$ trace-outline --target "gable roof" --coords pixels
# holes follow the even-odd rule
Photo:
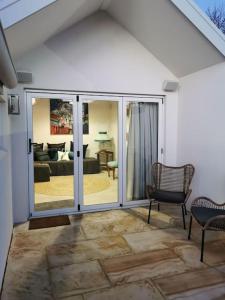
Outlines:
[[[224,61],[225,49],[225,40],[223,35],[219,33],[216,27],[208,21],[206,16],[199,10],[192,0],[102,0],[80,0],[75,2],[74,0],[68,0],[64,1],[56,1],[44,9],[41,10],[11,27],[6,30],[6,35],[13,57],[18,57],[33,48],[46,41],[53,36],[80,21],[86,17],[101,9],[106,10],[118,23],[124,27],[172,72],[178,77],[184,76],[210,66]]]
[[[190,5],[191,1],[187,0],[133,0],[115,0],[111,2],[108,10],[113,17],[121,24],[140,42],[155,56],[178,77],[184,76],[210,66],[224,61],[224,54],[221,52],[222,48],[225,52],[225,43],[220,36],[221,48],[217,47],[205,36],[209,31],[209,22],[204,22],[205,29],[204,33],[199,30],[197,21],[201,20],[201,14],[198,14],[198,18],[194,14],[196,7]],[[185,14],[189,8],[189,19]],[[214,29],[214,35],[218,35],[218,31]],[[179,9],[175,4],[179,3]],[[209,32],[214,36],[212,31]]]
[[[102,0],[65,0],[57,0],[27,17],[16,23],[5,30],[6,36],[12,56],[15,60],[16,59],[21,56],[25,53],[34,48],[40,45],[58,33],[64,30],[82,20],[88,16],[96,12],[100,7],[102,3]]]

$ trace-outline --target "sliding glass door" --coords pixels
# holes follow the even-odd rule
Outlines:
[[[122,130],[122,117],[122,98],[118,97],[100,96],[84,96],[79,97],[80,107],[80,115],[82,115],[82,123],[80,127],[80,150],[82,154],[82,160],[80,160],[80,180],[81,184],[80,195],[81,210],[104,208],[105,207],[117,207],[122,201],[122,178],[121,174],[122,166],[121,160]]]
[[[100,95],[80,95],[31,92],[27,93],[28,139],[29,179],[30,212],[32,216],[47,215],[52,215],[60,213],[70,213],[78,211],[93,210],[146,203],[146,185],[151,184],[151,167],[154,162],[162,160],[163,130],[163,111],[162,98],[141,98]]]
[[[162,161],[162,143],[163,139],[162,108],[162,99],[148,98],[142,98],[140,99],[128,99],[124,101],[124,140],[126,141],[124,145],[124,203],[127,204],[144,202],[147,198],[146,193],[146,185],[152,185],[151,168],[152,164],[158,161]]]
[[[74,156],[71,150],[71,144],[73,144],[75,151],[78,147],[77,110],[76,97],[72,95],[58,94],[35,94],[27,94],[28,122],[28,146],[29,168],[29,183],[30,205],[30,215],[35,216],[44,215],[74,211],[78,208],[78,163],[77,156]]]

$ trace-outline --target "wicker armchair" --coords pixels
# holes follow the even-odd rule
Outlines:
[[[193,216],[201,227],[202,231],[201,253],[200,260],[202,263],[203,261],[204,245],[205,235],[205,231],[208,230],[221,231],[225,231],[225,203],[221,204],[217,204],[212,200],[206,197],[197,197],[193,202],[191,206],[191,213],[189,226],[189,230],[188,239],[192,238],[191,237],[192,221]]]
[[[147,196],[150,201],[148,219],[148,223],[150,223],[150,218],[152,203],[154,202],[158,203],[158,210],[160,210],[160,202],[176,204],[181,206],[182,211],[183,223],[184,229],[186,229],[185,219],[186,209],[186,203],[192,191],[189,189],[191,181],[193,177],[195,169],[191,164],[189,164],[179,167],[174,167],[166,166],[160,163],[155,163],[152,167],[152,174],[153,186],[146,186],[146,192]]]

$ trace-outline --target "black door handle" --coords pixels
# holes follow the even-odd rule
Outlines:
[[[32,151],[32,146],[36,143],[33,143],[31,138],[30,137],[28,143],[28,147],[29,151],[28,149],[28,153],[29,155]]]

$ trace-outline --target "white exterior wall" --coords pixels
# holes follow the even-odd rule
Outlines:
[[[165,79],[176,80],[178,79],[153,56],[135,39],[131,35],[104,13],[99,13],[90,17],[79,24],[60,34],[24,56],[16,64],[17,70],[32,71],[34,80],[33,84],[28,86],[31,88],[69,90],[74,90],[123,93],[152,94],[165,94],[162,90],[162,84]],[[16,118],[12,125],[13,133],[13,183],[14,217],[15,222],[20,222],[27,219],[29,209],[28,204],[28,177],[26,108],[24,98],[23,86],[21,86],[15,91],[21,95],[21,115]],[[172,164],[176,164],[177,134],[177,117],[178,93],[168,93],[166,98],[165,113],[165,146],[166,150],[165,157],[165,162]]]
[[[8,108],[7,103],[0,103],[0,289],[2,283],[6,261],[11,238],[13,225],[12,210],[12,194],[11,171],[11,160],[10,125],[10,118],[12,118],[8,116]]]
[[[178,127],[178,163],[192,163],[196,168],[196,173],[193,182],[193,190],[192,199],[197,196],[208,196],[220,203],[225,202],[225,84],[224,80],[225,76],[225,63],[222,63],[185,77],[180,80],[181,87],[179,96]]]

